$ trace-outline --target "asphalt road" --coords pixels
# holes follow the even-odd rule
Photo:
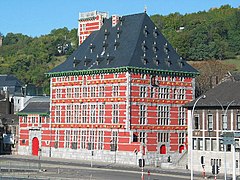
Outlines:
[[[59,179],[63,179],[94,180],[141,180],[141,169],[138,167],[129,167],[121,165],[111,164],[100,164],[95,163],[92,169],[89,162],[63,161],[65,162],[52,159],[45,159],[47,158],[41,160],[21,157],[0,156],[0,164],[2,171],[0,174],[0,179],[47,179],[52,180]],[[149,167],[145,167],[144,174],[144,180],[180,180],[189,179],[189,173],[185,173],[177,171],[168,171],[155,168],[154,170]],[[39,172],[39,168],[47,170],[43,172]],[[147,172],[150,169],[150,177]],[[9,173],[10,169],[15,171]]]

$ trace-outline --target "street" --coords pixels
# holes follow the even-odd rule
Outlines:
[[[141,180],[141,169],[138,167],[130,167],[122,165],[110,164],[108,165],[104,164],[100,165],[100,164],[95,162],[95,163],[92,169],[87,162],[77,162],[73,160],[68,162],[64,161],[54,160],[51,158],[45,158],[40,161],[36,158],[32,157],[27,157],[1,156],[0,161],[1,170],[0,177],[2,179],[53,179],[51,180],[60,179],[72,179],[87,180],[85,179],[94,180],[121,180],[125,179],[136,180]],[[158,169],[152,169],[149,167],[145,167],[144,174],[144,180],[170,180],[185,179],[189,179],[189,174],[178,172],[169,172]],[[151,172],[148,175],[148,169]],[[41,168],[39,173],[39,167]]]

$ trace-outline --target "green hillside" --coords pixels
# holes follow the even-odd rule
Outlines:
[[[239,60],[240,50],[240,9],[225,5],[220,8],[189,14],[182,15],[178,13],[170,14],[166,16],[159,15],[157,14],[150,17],[181,56],[187,60],[195,61],[210,60],[219,60],[232,59],[224,62],[235,64],[239,71],[240,58]],[[78,38],[77,35],[77,29],[68,30],[67,28],[53,29],[50,34],[45,35],[38,37],[30,37],[26,35],[9,33],[3,36],[3,45],[0,49],[0,70],[1,74],[14,74],[24,83],[30,83],[39,87],[41,86],[45,87],[45,93],[49,93],[49,83],[44,74],[57,65],[65,60],[67,56],[73,52],[77,47]]]

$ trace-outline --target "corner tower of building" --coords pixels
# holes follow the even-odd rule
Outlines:
[[[108,14],[107,12],[91,11],[92,12],[87,12],[79,13],[79,20],[78,31],[79,41],[79,45],[83,44],[82,43],[91,33],[100,29],[104,22],[104,19],[108,18]]]

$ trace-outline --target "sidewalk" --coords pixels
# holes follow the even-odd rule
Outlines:
[[[81,167],[90,168],[91,161],[87,161],[72,159],[55,158],[51,157],[40,157],[41,163],[48,167],[65,167],[66,165],[69,167],[75,167],[73,168]],[[104,169],[109,169],[119,171],[133,171],[140,172],[140,167],[132,165],[121,164],[105,162],[93,161],[93,168]],[[149,170],[151,174],[175,174],[186,177],[190,177],[190,171],[186,169],[162,169],[158,167],[148,166],[144,166],[144,171],[146,174]],[[39,157],[37,156],[16,155],[15,155],[1,155],[0,159],[8,158],[6,159],[16,160],[20,159],[37,163],[39,162]],[[196,177],[200,177],[197,174]]]

